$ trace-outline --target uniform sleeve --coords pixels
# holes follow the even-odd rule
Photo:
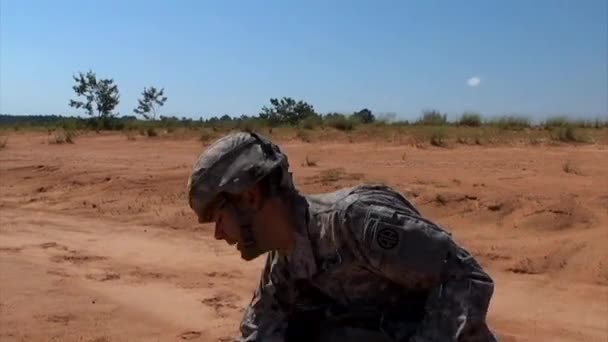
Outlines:
[[[457,341],[466,336],[481,336],[487,334],[486,315],[494,287],[493,281],[468,252],[456,244],[448,233],[431,222],[404,208],[394,209],[395,205],[369,205],[356,203],[346,212],[345,224],[352,238],[359,257],[375,272],[401,285],[406,289],[428,290],[429,295],[426,302],[424,317],[415,334],[409,341],[415,342],[422,341]],[[480,338],[489,341],[493,339]]]
[[[254,293],[252,300],[245,310],[240,326],[241,337],[236,340],[240,342],[267,341],[274,342],[285,341],[285,337],[287,326],[287,317],[289,302],[289,289],[286,270],[286,262],[275,252],[269,252],[267,259],[266,264],[262,272],[260,282]]]

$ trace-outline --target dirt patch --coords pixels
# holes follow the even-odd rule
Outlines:
[[[87,274],[85,277],[88,279],[103,282],[105,281],[116,280],[120,279],[120,275],[118,273],[110,272],[102,272],[104,273],[99,273]]]
[[[47,249],[52,248],[60,250],[67,251],[68,249],[68,247],[63,245],[61,245],[55,242],[47,242],[39,245],[40,248]]]
[[[108,258],[101,256],[90,255],[76,254],[71,254],[69,255],[57,255],[52,257],[51,260],[58,263],[65,262],[69,262],[75,264],[84,264],[92,262],[102,261]]]
[[[562,202],[545,207],[537,209],[522,215],[522,218],[518,226],[528,229],[545,230],[583,229],[591,227],[596,220],[596,214],[571,200],[566,202]]]
[[[553,250],[552,252],[545,255],[532,257],[525,257],[518,260],[512,266],[507,268],[507,271],[520,274],[535,274],[556,273],[563,269],[567,266],[570,259],[586,247],[586,243],[570,244],[567,241],[563,243],[563,247]]]
[[[160,280],[164,280],[176,278],[177,276],[173,274],[169,274],[161,272],[145,270],[138,268],[137,269],[128,273],[129,276],[134,278],[138,281]]]
[[[239,301],[239,297],[231,293],[222,293],[214,296],[202,299],[200,302],[206,306],[212,307],[219,316],[226,316],[226,310],[238,310],[239,308],[235,303]]]
[[[365,175],[362,173],[350,173],[346,172],[344,168],[333,168],[320,171],[318,175],[307,177],[304,184],[314,184],[319,183],[323,185],[327,185],[341,181],[345,182],[354,181],[362,181],[365,179]]]
[[[48,322],[55,323],[63,325],[67,325],[70,321],[73,321],[76,317],[72,314],[59,314],[55,315],[47,316],[46,321]]]
[[[64,278],[68,278],[72,276],[66,271],[61,269],[52,269],[47,271],[47,274],[57,276]]]
[[[23,247],[0,247],[0,252],[13,253],[18,253],[22,251],[23,249]]]
[[[202,332],[198,331],[189,331],[182,333],[177,337],[183,340],[191,340],[198,339],[202,337]]]

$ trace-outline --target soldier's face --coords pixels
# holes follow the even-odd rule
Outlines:
[[[239,220],[230,206],[226,205],[228,203],[221,203],[223,204],[212,209],[211,213],[215,224],[214,237],[218,240],[225,240],[230,245],[237,245],[238,250],[240,246],[237,244],[241,241]],[[226,199],[232,202],[231,205],[235,205],[234,202],[238,202],[241,200],[235,196]]]
[[[213,206],[211,210],[212,220],[215,224],[214,237],[218,240],[223,240],[228,244],[235,247],[240,253],[242,258],[246,260],[252,260],[266,251],[260,248],[263,243],[259,238],[253,228],[254,217],[258,214],[248,194],[240,194],[238,195],[226,194],[223,201],[219,201],[220,205]],[[246,239],[243,234],[257,241],[253,245],[245,243]]]
[[[214,237],[219,240],[223,240],[240,251],[242,259],[251,260],[270,250],[285,250],[290,248],[292,236],[286,226],[291,224],[283,201],[277,198],[261,198],[261,191],[254,190],[238,195],[226,195],[226,205],[215,206],[211,211],[215,227]],[[241,227],[242,224],[251,224],[255,246],[247,248],[244,246]]]

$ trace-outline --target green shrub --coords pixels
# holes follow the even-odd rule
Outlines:
[[[565,127],[558,127],[553,129],[551,136],[553,140],[564,142],[581,142],[583,143],[590,142],[590,138],[588,136],[577,131],[575,127],[571,126]]]
[[[323,121],[321,117],[315,115],[311,115],[302,120],[299,125],[302,128],[311,130],[315,128],[323,125]]]
[[[74,144],[74,140],[75,134],[73,131],[69,130],[65,132],[65,139],[66,143]]]
[[[203,129],[200,134],[199,137],[199,141],[203,143],[206,143],[213,139],[214,135],[206,129]]]
[[[298,129],[296,133],[296,137],[303,141],[303,142],[310,143],[312,140],[309,132],[306,131],[301,129]]]
[[[493,125],[506,130],[522,130],[531,126],[530,120],[522,116],[504,116],[493,120],[488,123],[491,125]]]
[[[433,131],[431,135],[430,140],[431,145],[439,147],[446,147],[448,146],[447,141],[447,134],[445,130],[446,129],[437,129]]]
[[[355,125],[355,121],[343,115],[335,115],[326,119],[326,124],[329,126],[342,131],[350,131],[354,129]]]
[[[65,131],[62,129],[60,130],[56,130],[51,138],[50,136],[49,139],[49,143],[52,144],[62,144],[67,143],[74,144],[75,133],[72,131]]]
[[[460,119],[458,123],[459,125],[464,126],[477,127],[481,126],[482,122],[481,116],[479,114],[475,113],[464,113],[462,117]]]
[[[554,117],[550,118],[545,121],[543,126],[547,129],[558,127],[563,127],[570,126],[571,124],[569,120],[565,117],[562,116],[558,117]]]
[[[423,125],[436,126],[447,125],[447,114],[442,114],[439,112],[435,110],[432,110],[428,111],[424,111],[422,117],[417,120],[416,124]]]
[[[150,137],[156,137],[158,134],[154,128],[153,127],[149,127],[146,132],[147,136]]]

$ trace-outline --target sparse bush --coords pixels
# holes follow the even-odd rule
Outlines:
[[[582,174],[579,168],[571,161],[566,161],[562,166],[563,171],[567,173],[572,174],[580,175]]]
[[[482,122],[482,120],[480,114],[474,113],[464,113],[462,117],[460,119],[458,123],[459,125],[464,126],[477,127],[481,126]]]
[[[303,141],[303,142],[310,143],[312,140],[309,132],[299,129],[298,129],[296,133],[296,137]]]
[[[146,135],[149,137],[156,137],[158,134],[154,128],[153,127],[149,127],[146,131]]]
[[[536,137],[530,137],[529,139],[529,143],[534,146],[537,146],[542,144],[542,140],[540,138]]]
[[[341,131],[350,131],[354,129],[355,125],[354,120],[343,115],[339,114],[333,114],[335,115],[328,116],[325,121],[327,125]]]
[[[446,147],[448,146],[447,141],[447,134],[445,130],[443,129],[437,129],[432,132],[430,140],[431,145],[439,147]]]
[[[66,131],[65,135],[65,139],[66,143],[74,144],[74,140],[75,134],[73,131]]]
[[[590,142],[590,138],[588,136],[578,132],[573,126],[569,126],[563,127],[554,128],[551,135],[552,139],[557,141],[566,142],[579,142],[583,143]]]
[[[6,137],[2,138],[0,138],[0,149],[4,149],[7,146],[8,138]]]
[[[52,144],[61,144],[68,143],[73,144],[76,142],[74,141],[75,133],[72,131],[56,130],[53,135],[49,139],[49,143]]]
[[[594,120],[577,119],[577,120],[568,119],[567,117],[563,116],[553,117],[548,119],[544,122],[543,127],[548,130],[561,127],[589,128],[601,128],[606,126],[607,122],[602,122],[598,117]]]
[[[317,162],[309,158],[308,154],[305,158],[305,164],[303,165],[310,167],[315,167],[317,166]]]
[[[302,128],[311,130],[315,128],[323,125],[323,121],[321,117],[317,115],[311,115],[302,120],[299,125]]]
[[[608,127],[608,120],[602,121],[598,118],[596,118],[594,123],[593,126],[594,128],[599,129],[604,127]]]
[[[264,124],[263,122],[258,120],[258,121],[251,119],[247,119],[245,120],[238,120],[236,123],[236,128],[247,132],[252,132],[259,131],[263,125]]]
[[[465,137],[458,137],[457,140],[457,142],[461,144],[468,145],[469,143],[468,139]]]
[[[561,116],[559,117],[554,117],[547,119],[544,123],[544,128],[549,129],[557,127],[566,127],[571,125],[570,121],[565,117]]]
[[[434,110],[429,110],[431,111],[424,111],[422,117],[415,123],[419,125],[439,126],[443,125],[447,125],[447,114],[442,114],[438,111]]]
[[[199,137],[199,141],[203,143],[206,143],[213,139],[213,134],[207,130],[205,129],[203,129],[200,134]]]
[[[505,116],[493,120],[488,123],[490,124],[506,130],[522,130],[531,126],[529,119],[521,116]]]

